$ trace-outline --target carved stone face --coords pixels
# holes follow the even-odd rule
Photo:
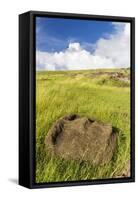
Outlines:
[[[95,121],[86,117],[81,117],[77,115],[70,115],[59,119],[60,120],[56,121],[48,132],[46,136],[45,141],[46,146],[51,153],[62,158],[69,160],[87,161],[93,164],[94,165],[100,164],[104,164],[108,162],[112,159],[115,149],[117,141],[117,135],[113,130],[112,126],[110,125]]]

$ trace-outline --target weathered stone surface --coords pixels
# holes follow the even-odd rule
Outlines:
[[[104,164],[108,162],[112,159],[113,154],[115,150],[117,138],[117,134],[113,131],[113,129],[111,125],[95,121],[86,117],[81,117],[77,115],[73,114],[75,115],[69,115],[62,118],[61,118],[55,122],[49,131],[46,136],[45,141],[46,146],[51,153],[65,159],[70,160],[77,160],[88,161],[93,164],[95,165],[100,164]]]

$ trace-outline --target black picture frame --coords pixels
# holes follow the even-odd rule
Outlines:
[[[65,186],[91,185],[96,184],[122,183],[135,181],[135,17],[108,16],[100,15],[77,14],[69,13],[43,12],[36,11],[30,11],[19,15],[19,184],[28,188],[43,188]],[[99,20],[121,22],[130,22],[131,26],[131,81],[131,177],[127,178],[104,179],[98,180],[76,181],[61,182],[43,183],[35,183],[35,170],[36,166],[35,161],[35,83],[35,48],[35,16],[42,16],[55,17],[67,19],[69,18],[76,19]]]

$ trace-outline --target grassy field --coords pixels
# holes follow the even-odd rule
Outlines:
[[[108,70],[94,70],[72,71],[54,71],[36,72],[36,183],[50,182],[63,181],[84,180],[97,179],[117,177],[120,174],[126,163],[130,158],[130,102],[129,69],[112,69]],[[47,153],[44,142],[47,133],[49,129],[56,120],[61,117],[72,113],[76,113],[82,116],[86,116],[108,123],[110,123],[119,130],[117,148],[112,160],[107,164],[103,166],[93,166],[86,162],[67,161],[56,157],[52,157]],[[116,77],[115,73],[122,73],[121,77]]]

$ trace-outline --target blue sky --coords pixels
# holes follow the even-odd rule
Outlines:
[[[56,18],[40,17],[36,17],[36,70],[77,70],[86,69],[109,68],[115,68],[130,67],[130,23],[116,22],[100,21],[90,20],[70,19]]]
[[[70,42],[78,42],[86,48],[91,49],[92,47],[93,46],[89,44],[94,44],[99,38],[108,36],[108,34],[113,33],[115,30],[114,25],[113,27],[112,22],[102,21],[79,20],[70,19],[52,18],[41,17],[37,17],[36,20],[36,49],[40,51],[46,51],[50,52],[55,51],[60,51],[67,47]]]

